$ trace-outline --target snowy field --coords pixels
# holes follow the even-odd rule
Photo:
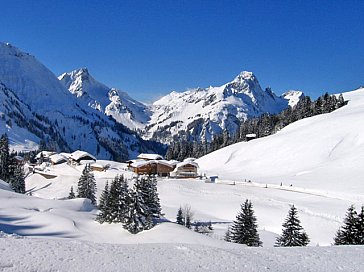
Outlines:
[[[166,221],[149,230],[133,235],[124,230],[120,224],[100,224],[94,221],[97,211],[86,199],[66,200],[71,186],[75,189],[83,167],[75,167],[65,164],[48,167],[44,172],[54,175],[55,179],[47,179],[38,174],[30,174],[26,181],[27,190],[31,191],[33,196],[19,195],[8,190],[6,184],[0,183],[0,230],[9,234],[14,233],[26,238],[9,237],[5,234],[0,235],[0,248],[1,252],[0,271],[83,271],[86,264],[93,271],[120,271],[121,265],[123,271],[267,271],[364,271],[364,247],[338,247],[330,246],[348,207],[353,203],[358,209],[364,202],[364,105],[364,89],[344,94],[350,101],[348,105],[332,113],[306,119],[296,122],[274,135],[244,143],[236,144],[210,154],[198,160],[202,173],[219,175],[218,183],[206,183],[202,180],[159,179],[158,189]],[[251,199],[258,222],[258,228],[264,248],[250,248],[222,241],[222,237],[228,226],[235,218],[241,204],[246,199]],[[288,212],[290,203],[297,207],[302,224],[311,240],[308,248],[273,248],[274,240],[281,232],[281,226]],[[214,230],[210,237],[196,233],[174,223],[178,208],[187,204],[191,206],[196,221],[212,222]],[[110,169],[105,172],[95,172],[99,196],[107,180],[111,181],[116,174],[124,174],[128,179],[132,176],[124,164],[106,161],[97,161],[102,164],[110,164]]]

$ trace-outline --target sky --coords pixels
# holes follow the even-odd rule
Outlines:
[[[314,98],[325,92],[334,93],[351,90],[364,84],[364,1],[345,0],[267,1],[258,0],[200,1],[126,1],[107,1],[83,0],[73,1],[13,0],[1,1],[0,32],[0,41],[8,42],[33,55],[57,75],[82,67],[87,67],[94,78],[110,87],[116,87],[129,93],[133,98],[146,102],[151,102],[173,90],[184,91],[189,88],[219,86],[230,81],[242,70],[253,71],[263,88],[270,86],[277,95],[291,89],[301,90]]]

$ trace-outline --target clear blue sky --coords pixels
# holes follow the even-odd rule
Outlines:
[[[1,2],[0,29],[0,40],[10,43],[34,55],[57,75],[81,67],[88,67],[91,74],[98,80],[111,87],[116,87],[126,91],[134,98],[144,101],[150,101],[173,90],[183,91],[189,88],[221,85],[231,80],[242,70],[254,71],[263,88],[269,85],[278,95],[289,89],[299,89],[314,97],[325,91],[332,93],[352,89],[364,84],[364,1],[339,0],[295,1],[232,1],[136,1],[96,1],[92,0],[65,1],[21,1],[13,0]]]

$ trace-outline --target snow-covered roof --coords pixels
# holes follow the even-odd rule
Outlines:
[[[136,157],[140,159],[153,160],[162,160],[163,158],[161,155],[157,154],[151,154],[143,153],[138,156]]]
[[[99,163],[94,163],[90,165],[92,166],[90,167],[102,168],[106,167],[105,166]]]
[[[176,164],[170,163],[170,161],[164,160],[163,160],[158,160],[154,162],[165,165],[171,167],[172,167]]]
[[[184,166],[190,164],[188,165],[192,165],[198,168],[198,164],[196,162],[190,161],[184,162],[186,161],[182,162],[181,162],[176,165],[176,169],[177,169]]]
[[[176,160],[170,160],[167,162],[171,165],[173,165],[173,166],[178,164],[180,162]]]
[[[63,152],[59,154],[63,156],[65,157],[68,158],[71,156],[71,153],[70,153]]]
[[[58,163],[62,161],[67,161],[67,158],[64,156],[60,154],[56,154],[52,155],[49,157],[52,163]]]
[[[252,133],[250,134],[246,134],[246,137],[253,138],[254,137],[255,139],[256,135],[257,134]]]
[[[183,162],[192,162],[196,160],[196,158],[190,157],[185,159],[184,158]]]
[[[47,158],[48,158],[52,155],[56,154],[56,152],[48,151],[43,151],[39,152],[36,156],[37,159],[42,158],[40,157]]]
[[[136,168],[146,165],[154,163],[157,163],[153,160],[147,161],[143,160],[139,160],[135,162],[130,165],[135,168]]]
[[[77,161],[82,159],[83,158],[89,157],[96,161],[96,158],[87,152],[78,150],[74,152],[70,155],[70,158]]]
[[[24,161],[24,158],[21,156],[15,156],[14,158],[18,161]]]

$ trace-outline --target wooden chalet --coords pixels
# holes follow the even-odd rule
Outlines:
[[[84,151],[76,150],[78,151],[73,152],[69,157],[69,159],[71,163],[75,163],[80,164],[82,160],[83,161],[96,161],[96,158],[90,154]]]
[[[190,161],[185,161],[187,162],[182,162],[177,164],[176,167],[170,174],[171,177],[180,178],[196,178],[197,176],[198,165],[196,162]]]

